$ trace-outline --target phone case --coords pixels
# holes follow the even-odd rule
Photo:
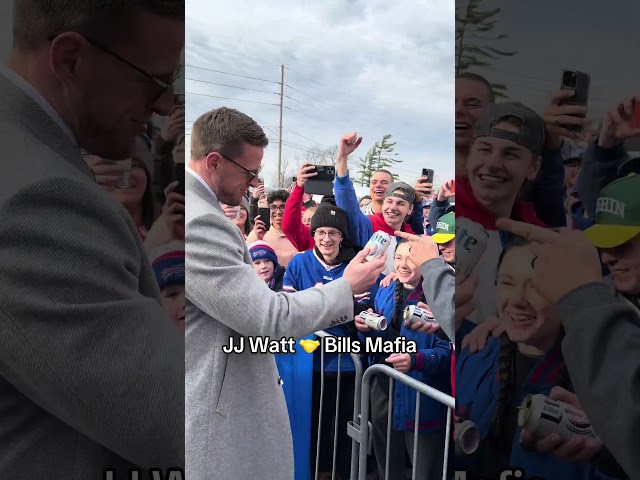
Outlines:
[[[333,184],[335,176],[335,167],[331,166],[318,165],[316,167],[317,175],[307,180],[305,187],[305,193],[325,196],[328,195],[333,195]]]
[[[561,90],[574,90],[575,93],[573,97],[563,100],[558,104],[563,105],[573,105],[588,106],[588,102],[590,86],[590,76],[588,73],[566,69],[562,71],[561,84]],[[574,87],[565,85],[564,81],[565,73],[567,72],[574,72],[576,75],[576,83]],[[579,133],[583,130],[583,126],[570,125],[566,125],[566,128],[571,131]]]

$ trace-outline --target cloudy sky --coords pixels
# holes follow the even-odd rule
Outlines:
[[[515,55],[495,61],[489,68],[475,70],[495,82],[508,84],[510,96],[542,112],[552,94],[559,89],[562,70],[566,68],[591,73],[590,104],[589,118],[596,124],[605,112],[618,101],[629,96],[640,94],[640,64],[637,53],[639,42],[637,22],[640,17],[640,4],[632,2],[588,0],[517,2],[502,0],[483,0],[480,9],[487,10],[497,7],[501,8],[493,34],[508,34],[509,38],[493,44],[498,48],[519,52]],[[462,7],[467,5],[468,1],[458,0],[455,5]]]
[[[416,0],[405,2],[386,0],[328,0],[320,2],[305,0],[241,0],[232,3],[206,0],[188,0],[187,7],[186,66],[187,120],[193,121],[205,111],[222,106],[236,108],[251,116],[264,127],[272,141],[265,153],[265,176],[268,187],[277,173],[277,141],[280,65],[285,64],[284,82],[283,157],[293,166],[312,147],[335,146],[342,134],[356,130],[365,140],[353,157],[365,156],[366,150],[387,133],[393,134],[399,159],[404,161],[393,170],[405,180],[414,182],[422,168],[433,168],[439,181],[453,175],[454,84],[453,80],[454,2],[450,0]]]

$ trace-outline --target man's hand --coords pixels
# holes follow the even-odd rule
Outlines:
[[[475,293],[477,286],[478,278],[476,273],[473,273],[463,281],[455,286],[455,329],[458,330],[464,321],[475,309]]]
[[[409,253],[411,262],[419,267],[427,261],[439,257],[439,249],[437,245],[430,236],[419,236],[405,232],[397,231],[396,230],[395,235],[409,241],[410,245]]]
[[[185,228],[184,224],[185,220],[185,198],[183,195],[179,194],[174,191],[179,184],[179,182],[175,181],[168,185],[165,191],[165,203],[163,206],[163,216],[170,231],[173,239],[181,240],[185,240]]]
[[[461,346],[462,349],[469,347],[470,353],[475,353],[482,350],[486,346],[488,338],[493,335],[494,339],[498,337],[506,330],[497,317],[489,317],[484,321],[473,329],[469,334],[464,337]]]
[[[297,182],[298,187],[303,188],[309,178],[317,176],[317,171],[314,171],[315,167],[313,164],[307,162],[303,164],[300,168],[297,173]]]
[[[341,139],[340,139],[338,156],[346,158],[357,149],[362,142],[362,137],[358,137],[356,132],[351,132],[353,133],[343,135]]]
[[[266,226],[264,222],[260,219],[260,215],[259,215],[255,217],[253,230],[255,235],[258,240],[263,240],[267,230],[266,231]]]
[[[237,217],[241,207],[237,206],[235,207],[220,203],[221,207],[225,215],[228,219],[233,220]]]
[[[108,192],[112,192],[115,191],[123,176],[126,167],[122,164],[90,154],[83,155],[84,160],[91,169],[93,171],[96,182],[102,189]]]
[[[362,318],[358,315],[356,315],[354,319],[354,323],[356,327],[360,332],[365,333],[369,332],[371,329]],[[372,313],[374,311],[370,308],[366,311]]]
[[[428,334],[432,334],[436,332],[440,328],[438,324],[434,322],[417,322],[412,325],[408,319],[405,322],[405,326],[409,329],[418,331],[422,333]],[[417,307],[427,311],[432,315],[430,315],[433,319],[433,316],[427,304],[421,302],[417,302]]]
[[[161,128],[160,133],[161,138],[167,142],[173,142],[177,140],[180,134],[184,133],[185,125],[185,112],[184,108],[176,108],[167,119]]]
[[[264,194],[265,196],[265,188],[264,183],[260,183],[254,190],[252,195],[254,199],[260,199]]]
[[[499,219],[496,223],[497,229],[506,231],[535,242],[530,247],[536,257],[533,262],[534,270],[532,280],[535,290],[549,303],[556,304],[563,296],[581,286],[591,283],[602,281],[602,271],[598,251],[582,232],[578,230],[563,229],[558,233],[548,229],[525,223],[506,219]]]
[[[598,146],[605,148],[611,148],[624,142],[632,138],[640,136],[640,128],[633,128],[633,117],[634,103],[640,100],[640,96],[625,99],[605,114],[598,139]]]
[[[397,278],[397,274],[394,272],[392,272],[386,276],[379,284],[381,288],[386,288]]]
[[[266,194],[264,194],[259,197],[258,206],[260,208],[269,208],[268,202],[268,198]]]
[[[410,355],[405,353],[397,354],[394,353],[385,359],[385,362],[392,364],[394,369],[402,373],[408,373],[411,369],[411,364],[412,364]]]
[[[447,200],[455,195],[454,189],[455,179],[451,179],[446,182],[440,186],[437,196],[437,200],[441,202]]]
[[[522,444],[526,447],[533,448],[539,452],[545,454],[551,454],[557,457],[574,462],[589,462],[602,450],[603,446],[602,441],[591,442],[587,443],[584,438],[577,437],[573,438],[567,442],[561,438],[559,434],[553,433],[543,438],[537,438],[527,431],[522,429],[521,436]],[[560,387],[554,387],[550,393],[549,398],[555,400],[566,403],[574,407],[574,413],[584,418],[585,423],[589,421],[581,406],[576,395]]]
[[[581,138],[581,134],[568,129],[567,126],[581,126],[584,128],[588,123],[586,116],[588,108],[584,106],[572,105],[559,105],[562,100],[573,97],[576,93],[572,90],[561,90],[555,93],[544,112],[544,118],[546,126],[546,148],[555,150],[561,147],[563,137],[577,140]]]
[[[380,257],[369,262],[365,261],[367,255],[374,250],[370,247],[362,250],[349,262],[343,274],[343,278],[350,284],[353,294],[356,295],[367,292],[375,283],[386,267],[386,253]]]
[[[426,183],[427,177],[421,177],[415,182],[414,189],[416,193],[415,200],[417,201],[421,201],[423,197],[427,197],[431,195],[433,190],[433,183]]]

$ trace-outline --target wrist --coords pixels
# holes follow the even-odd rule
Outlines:
[[[610,149],[620,145],[624,142],[620,139],[607,135],[600,135],[597,142],[597,146],[604,149]]]

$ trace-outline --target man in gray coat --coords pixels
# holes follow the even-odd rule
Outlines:
[[[173,103],[172,80],[184,43],[184,3],[165,0],[103,2],[96,0],[14,0],[14,45],[9,65],[0,71],[0,144],[4,147],[0,186],[0,388],[0,471],[3,477],[21,480],[50,478],[69,479],[96,479],[104,477],[104,469],[113,469],[115,478],[124,478],[130,469],[183,467],[184,459],[184,394],[183,343],[161,305],[157,283],[135,227],[127,212],[97,186],[91,171],[81,157],[81,146],[105,158],[121,159],[129,156],[137,136],[154,112],[166,116]]]
[[[250,186],[256,187],[267,139],[262,129],[249,117],[235,110],[221,107],[203,115],[193,123],[191,141],[191,157],[186,174],[186,271],[185,388],[186,478],[209,480],[231,480],[257,478],[268,480],[293,480],[293,448],[287,408],[273,353],[291,351],[287,345],[280,344],[280,339],[298,339],[310,333],[353,320],[353,296],[369,289],[385,268],[385,257],[363,264],[367,252],[363,251],[349,264],[342,278],[320,287],[290,294],[272,292],[254,271],[248,249],[238,228],[224,215],[219,202],[232,206],[238,206]],[[268,337],[273,341],[274,349],[261,355],[252,343],[255,339]]]

